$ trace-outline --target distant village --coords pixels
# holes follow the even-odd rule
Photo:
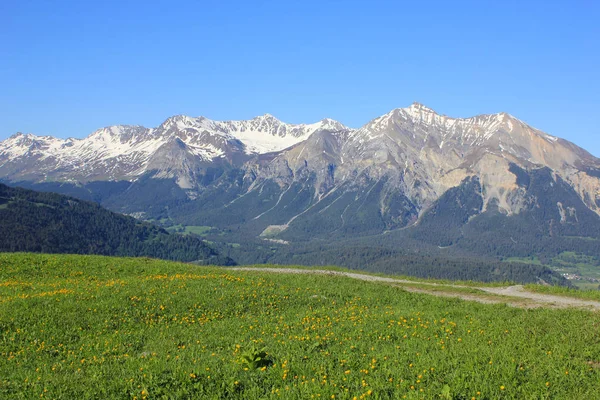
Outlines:
[[[583,277],[577,274],[567,273],[562,273],[563,277],[569,280],[580,281],[586,281],[594,283],[600,283],[600,279],[588,277]]]

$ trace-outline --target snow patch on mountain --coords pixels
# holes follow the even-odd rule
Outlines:
[[[164,145],[178,138],[181,142],[182,151],[191,154],[200,162],[209,162],[234,154],[261,154],[283,150],[305,140],[316,131],[346,129],[341,123],[328,119],[312,124],[286,124],[268,114],[244,121],[214,121],[204,117],[174,116],[169,118],[156,128],[122,125],[101,128],[84,139],[60,139],[48,136],[40,137],[30,134],[19,133],[0,143],[0,166],[4,167],[0,174],[41,179],[53,176],[58,179],[92,180],[97,179],[132,179],[145,173],[151,168],[157,168],[156,162],[149,162]],[[9,161],[16,167],[12,168],[6,165]],[[189,178],[184,185],[189,186]]]

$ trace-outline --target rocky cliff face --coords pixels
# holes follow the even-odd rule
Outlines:
[[[250,191],[264,180],[273,180],[284,189],[294,182],[303,182],[307,174],[315,176],[311,183],[315,203],[341,197],[349,191],[377,190],[380,214],[397,214],[397,203],[389,200],[400,192],[409,202],[408,208],[420,214],[428,209],[445,193],[470,178],[476,177],[481,185],[482,213],[492,204],[506,215],[517,214],[537,203],[519,182],[519,177],[512,165],[526,171],[549,168],[554,176],[568,183],[589,209],[600,214],[600,187],[599,160],[584,150],[567,141],[546,134],[505,113],[460,119],[440,115],[420,104],[416,103],[407,108],[397,109],[368,123],[360,129],[335,132],[319,132],[290,148],[280,152],[267,163],[257,159],[247,162],[245,168],[255,181]]]

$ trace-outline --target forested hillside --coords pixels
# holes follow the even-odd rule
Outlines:
[[[193,261],[206,264],[233,264],[232,260],[226,257],[222,257],[199,238],[168,233],[163,229],[150,224],[137,221],[133,218],[109,211],[96,204],[53,193],[44,193],[18,188],[13,188],[0,184],[0,251],[9,252],[32,252],[55,253],[90,254],[128,256],[144,256],[181,261]]]
[[[407,275],[425,278],[456,280],[470,280],[484,282],[544,283],[570,287],[570,282],[546,266],[522,262],[504,262],[490,258],[478,257],[453,251],[449,254],[444,254],[444,250],[433,247],[414,249],[415,242],[406,241],[395,248],[384,242],[377,237],[368,240],[358,239],[344,242],[322,243],[307,242],[286,244],[263,241],[243,241],[230,245],[217,242],[216,236],[207,235],[210,241],[215,240],[214,245],[220,254],[228,255],[242,265],[251,264],[270,264],[322,266],[335,265],[357,270],[398,275]]]

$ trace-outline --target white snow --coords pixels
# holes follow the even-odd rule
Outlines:
[[[247,153],[256,153],[260,154],[282,150],[292,146],[306,139],[310,135],[305,135],[300,137],[286,136],[278,136],[259,131],[245,131],[232,132],[232,135],[246,146]]]
[[[305,140],[316,131],[323,129],[335,131],[346,129],[343,125],[333,120],[327,119],[311,124],[285,124],[268,113],[250,120],[240,121],[215,121],[202,117],[195,118],[181,115],[172,117],[156,128],[150,129],[139,126],[113,126],[97,130],[84,139],[58,139],[50,136],[40,137],[30,134],[17,134],[0,143],[0,157],[11,160],[35,156],[39,163],[51,158],[43,168],[49,171],[62,169],[78,175],[93,174],[111,174],[118,169],[120,174],[131,177],[140,175],[146,172],[145,168],[152,155],[164,144],[176,137],[182,140],[191,152],[203,159],[209,161],[221,156],[230,149],[231,141],[239,140],[244,146],[245,152],[249,154],[261,154],[282,150]]]

